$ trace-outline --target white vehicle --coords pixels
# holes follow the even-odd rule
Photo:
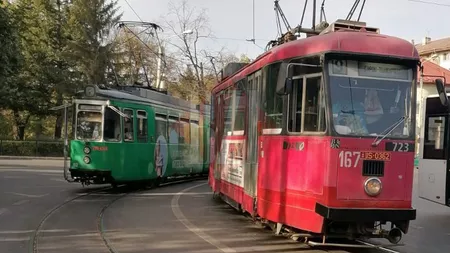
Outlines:
[[[423,122],[424,123],[421,131],[422,141],[420,142],[419,159],[419,179],[418,183],[419,189],[419,197],[443,205],[450,206],[450,133],[449,129],[450,113],[450,106],[449,99],[450,93],[446,93],[442,80],[438,79],[436,85],[439,95],[432,95],[427,97],[425,103]]]

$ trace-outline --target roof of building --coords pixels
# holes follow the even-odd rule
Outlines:
[[[426,83],[434,83],[437,78],[442,76],[445,77],[446,82],[446,86],[450,84],[450,70],[444,68],[434,63],[429,61],[426,61],[421,64],[423,64],[424,78],[423,82]],[[418,80],[420,80],[420,72],[418,72],[419,78]]]
[[[449,37],[447,38],[446,38],[430,41],[425,44],[416,44],[415,46],[420,55],[424,55],[429,54],[436,53],[444,51],[450,51],[450,37]]]

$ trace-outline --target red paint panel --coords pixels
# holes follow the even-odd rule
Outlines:
[[[262,145],[261,154],[259,161],[258,180],[258,213],[261,217],[266,218],[275,222],[279,222],[303,229],[315,232],[321,232],[323,219],[315,213],[315,204],[317,200],[322,198],[323,192],[323,185],[326,180],[327,162],[329,155],[329,137],[283,136],[261,136]]]
[[[298,196],[295,200],[295,195],[287,193],[283,194],[279,192],[267,190],[261,190],[261,194],[258,197],[257,207],[258,215],[264,218],[275,222],[279,222],[297,228],[318,233],[322,232],[323,217],[315,213],[314,209],[303,208],[298,205],[303,202],[311,202],[311,199],[306,197],[302,198]],[[284,196],[279,201],[275,202],[259,197],[262,196]],[[297,204],[292,205],[282,204],[285,203],[294,203],[298,200]]]
[[[390,152],[390,161],[385,161],[384,173],[384,177],[379,177],[382,182],[382,190],[381,194],[375,197],[371,197],[366,194],[364,190],[364,183],[368,176],[362,176],[364,157],[360,155],[360,151],[386,152],[384,149],[386,140],[383,141],[375,148],[371,146],[373,139],[363,139],[356,141],[350,138],[340,138],[340,149],[332,149],[331,157],[332,163],[331,162],[332,169],[336,169],[338,174],[337,181],[337,194],[336,198],[340,200],[388,201],[411,201],[412,184],[413,168],[414,152]],[[410,145],[414,145],[414,142],[408,141]]]
[[[253,62],[242,69],[233,76],[216,85],[212,92],[213,94],[229,86],[266,65],[282,60],[297,57],[301,57],[329,52],[351,53],[362,54],[374,54],[394,57],[407,58],[419,60],[419,56],[415,47],[408,41],[398,38],[385,35],[376,34],[361,32],[356,32],[340,31],[293,41],[277,46],[261,56]]]
[[[261,139],[262,143],[262,147],[261,151],[264,153],[264,157],[260,158],[258,176],[258,187],[265,189],[279,191],[291,190],[321,195],[324,182],[327,165],[329,138],[327,137],[302,137],[276,136],[272,137],[262,136]],[[295,145],[303,146],[302,150],[296,150]],[[292,146],[292,148],[283,149],[283,145]]]
[[[337,191],[336,187],[324,187],[324,197],[323,202],[318,202],[323,205],[330,207],[339,208],[380,208],[389,209],[393,208],[406,209],[411,209],[411,201],[406,199],[401,201],[393,201],[378,199],[376,201],[358,200],[340,200],[336,199]]]
[[[222,180],[217,180],[216,179],[215,184],[219,186],[220,185],[219,189],[221,193],[227,196],[241,205],[243,209],[252,214],[253,212],[254,207],[253,202],[253,198],[245,193],[243,188],[232,184]]]

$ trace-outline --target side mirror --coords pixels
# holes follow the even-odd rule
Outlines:
[[[293,81],[291,77],[287,77],[285,80],[284,87],[282,88],[278,91],[277,92],[278,95],[287,95],[292,92],[293,86]]]
[[[291,77],[287,77],[285,81],[285,94],[288,94],[292,92],[293,86],[293,81]]]
[[[440,79],[436,79],[435,84],[436,84],[436,88],[439,95],[440,100],[443,106],[448,106],[448,99],[444,85],[443,81]]]

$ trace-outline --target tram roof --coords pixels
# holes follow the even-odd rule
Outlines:
[[[144,103],[153,104],[179,109],[194,111],[199,111],[199,106],[189,102],[172,96],[148,89],[141,88],[128,91],[123,90],[107,89],[102,89],[96,86],[96,93],[97,97],[107,98],[121,100],[128,100],[131,102],[140,102]],[[210,105],[204,105],[204,113],[209,113],[210,109]],[[132,93],[144,93],[145,97]],[[128,87],[124,87],[125,89]]]
[[[251,63],[242,68],[232,76],[217,85],[213,90],[214,91],[222,89],[228,86],[230,82],[235,82],[265,66],[272,63],[288,59],[311,55],[315,55],[332,52],[341,53],[366,54],[392,57],[395,58],[420,60],[419,55],[414,45],[408,41],[397,37],[373,33],[358,31],[360,32],[348,31],[336,31],[303,39],[292,41],[273,48],[261,55]]]

